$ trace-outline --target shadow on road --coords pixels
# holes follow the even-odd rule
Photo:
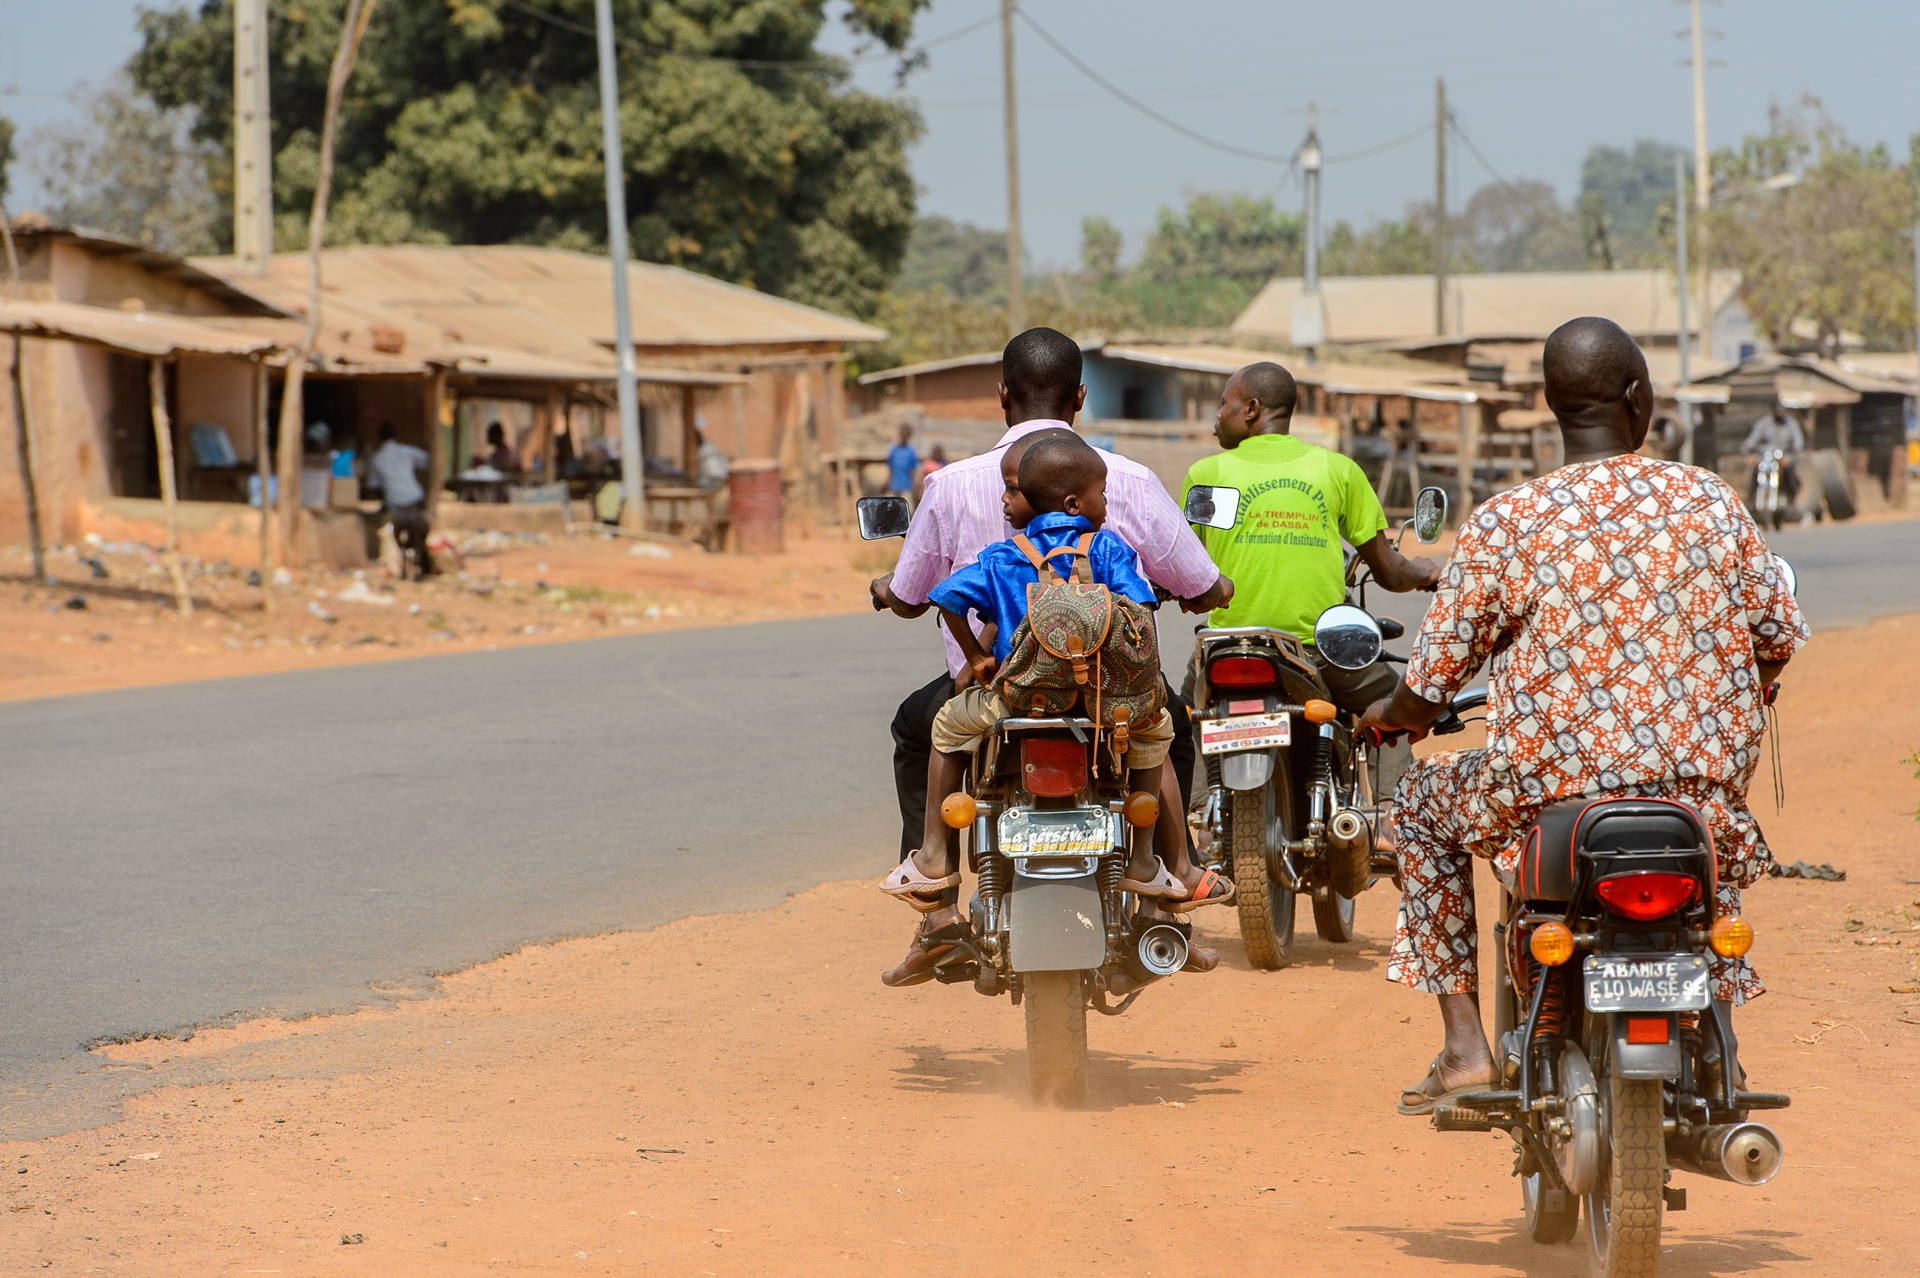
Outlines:
[[[1383,941],[1363,936],[1351,943],[1335,944],[1323,941],[1312,934],[1309,921],[1307,934],[1297,935],[1289,969],[1325,969],[1329,971],[1371,973],[1383,971],[1389,947]],[[1256,971],[1247,958],[1245,947],[1237,935],[1197,938],[1195,943],[1207,945],[1220,950],[1222,966],[1244,971]]]
[[[1239,1089],[1220,1084],[1247,1069],[1247,1062],[1226,1060],[1194,1061],[1090,1051],[1088,1055],[1088,1110],[1101,1111],[1162,1104],[1185,1104],[1210,1096],[1238,1094]],[[1018,1101],[1028,1097],[1026,1052],[1019,1050],[975,1050],[953,1051],[934,1045],[905,1046],[908,1061],[896,1069],[902,1090],[965,1096],[1001,1096]]]
[[[1348,1232],[1375,1236],[1396,1242],[1404,1256],[1486,1272],[1519,1275],[1529,1278],[1583,1278],[1589,1271],[1583,1218],[1580,1232],[1568,1245],[1533,1244],[1518,1231],[1519,1203],[1516,1191],[1514,1221],[1494,1224],[1462,1224],[1431,1230],[1362,1225],[1344,1226]],[[1677,1237],[1670,1217],[1660,1263],[1662,1278],[1699,1278],[1755,1272],[1780,1264],[1810,1259],[1780,1242],[1800,1236],[1794,1233],[1774,1230],[1744,1230],[1721,1236]]]

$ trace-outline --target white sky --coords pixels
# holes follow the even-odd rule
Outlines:
[[[1318,100],[1324,149],[1333,157],[1393,139],[1433,119],[1435,76],[1444,75],[1457,120],[1505,178],[1543,178],[1567,197],[1577,190],[1579,163],[1590,142],[1625,143],[1644,135],[1691,146],[1691,97],[1681,30],[1688,11],[1670,0],[1373,0],[1305,6],[1253,0],[1024,0],[1029,13],[1107,78],[1192,129],[1256,151],[1291,153],[1304,127],[1306,102]],[[1283,167],[1211,152],[1116,103],[1022,25],[1017,29],[1024,217],[1028,252],[1037,264],[1074,262],[1081,216],[1098,212],[1115,220],[1136,250],[1158,207],[1198,190],[1238,190],[1297,203],[1300,189]],[[1726,34],[1710,44],[1708,134],[1716,147],[1765,128],[1768,105],[1814,92],[1854,138],[1886,141],[1903,157],[1909,132],[1920,131],[1920,5],[1903,0],[1734,0],[1707,9],[1707,25]],[[907,83],[929,125],[913,159],[924,210],[996,228],[1005,222],[998,24],[932,49],[930,66]],[[0,0],[0,110],[28,129],[61,113],[76,82],[105,80],[135,47],[134,0]],[[1432,139],[1430,133],[1376,156],[1327,168],[1325,213],[1361,222],[1398,215],[1407,201],[1432,195]],[[998,11],[998,0],[937,0],[918,22],[921,39],[938,37]],[[1448,186],[1454,206],[1489,175],[1457,147]],[[863,86],[890,93],[891,71],[879,64],[857,72]],[[33,192],[19,174],[13,205],[31,205]]]

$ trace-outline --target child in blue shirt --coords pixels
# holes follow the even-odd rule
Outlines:
[[[906,496],[911,493],[919,459],[917,451],[911,446],[912,426],[903,425],[899,428],[898,441],[888,452],[889,479],[889,492],[896,495]]]
[[[1010,655],[1014,633],[1027,613],[1028,588],[1039,581],[1035,565],[1011,538],[984,548],[975,562],[957,571],[928,594],[965,656],[976,681],[946,702],[933,723],[923,844],[883,882],[883,889],[926,913],[946,912],[941,893],[958,882],[939,805],[962,781],[967,761],[988,731],[1015,711],[991,686],[999,666]],[[1011,520],[1018,504],[1032,511],[1023,533],[1042,556],[1092,533],[1087,565],[1094,582],[1150,608],[1157,604],[1152,587],[1139,573],[1137,552],[1117,535],[1102,529],[1106,514],[1106,465],[1097,452],[1076,434],[1065,430],[1034,435],[1017,467],[1017,491],[1009,486],[1008,511]],[[1185,883],[1165,866],[1184,863],[1185,837],[1179,813],[1163,812],[1156,826],[1155,846],[1165,864],[1154,865],[1151,851],[1138,851],[1123,882],[1128,890],[1185,908],[1231,899],[1232,886],[1213,872],[1186,867],[1194,883]],[[1157,795],[1173,732],[1172,716],[1163,708],[1156,720],[1130,731],[1126,760],[1133,789]],[[992,627],[992,653],[983,649],[966,618],[973,611]]]

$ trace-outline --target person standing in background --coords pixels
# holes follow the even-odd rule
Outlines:
[[[914,490],[919,458],[911,443],[912,426],[903,424],[899,427],[898,441],[889,451],[887,458],[889,473],[889,494],[910,498]]]

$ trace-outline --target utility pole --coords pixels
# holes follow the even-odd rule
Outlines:
[[[234,0],[234,189],[233,234],[234,253],[244,274],[265,275],[273,248],[270,115],[266,0]]]
[[[1687,208],[1683,159],[1677,151],[1674,156],[1674,167],[1676,222],[1676,277],[1678,308],[1678,379],[1682,388],[1690,383],[1688,236]],[[1682,433],[1680,459],[1684,464],[1693,465],[1694,453],[1692,404],[1680,403],[1679,408]]]
[[[623,505],[621,509],[621,525],[633,531],[645,527],[644,458],[639,428],[635,359],[630,315],[628,226],[624,196],[624,162],[618,114],[619,105],[614,52],[614,36],[610,0],[595,0],[600,102],[603,121],[603,151],[607,213],[615,314],[617,369],[617,405],[621,435]]]
[[[1014,0],[1001,0],[1006,176],[1008,215],[1006,246],[1008,260],[1007,313],[1009,336],[1017,335],[1026,328],[1024,300],[1019,183],[1018,137],[1013,26],[1015,8]]]
[[[1310,102],[1308,131],[1296,157],[1304,173],[1306,214],[1303,293],[1295,301],[1290,329],[1292,344],[1306,351],[1309,362],[1317,361],[1317,347],[1324,342],[1324,313],[1319,288],[1320,209],[1320,181],[1324,157],[1317,135],[1317,112],[1315,104]]]
[[[1448,116],[1444,79],[1436,79],[1435,159],[1435,219],[1433,233],[1434,261],[1434,320],[1436,337],[1447,333],[1446,307],[1447,263],[1448,249],[1447,238],[1446,146]]]
[[[1700,348],[1704,359],[1712,359],[1711,332],[1713,301],[1711,291],[1711,259],[1707,241],[1711,178],[1706,119],[1704,32],[1702,17],[1702,0],[1689,0],[1691,21],[1690,28],[1691,63],[1694,121],[1695,200],[1702,240],[1703,293],[1701,311]]]

